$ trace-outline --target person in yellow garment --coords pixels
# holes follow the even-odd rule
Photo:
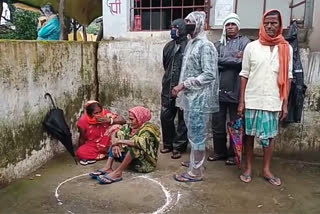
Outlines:
[[[129,110],[129,115],[130,125],[124,125],[116,134],[112,139],[112,149],[110,150],[108,159],[106,165],[101,169],[89,174],[91,177],[98,180],[100,184],[110,184],[116,182],[121,181],[123,172],[126,168],[130,166],[136,171],[142,173],[147,173],[152,171],[156,168],[158,157],[158,152],[160,141],[160,131],[157,125],[150,122],[151,117],[151,113],[149,109],[141,106],[137,106]],[[114,171],[112,167],[115,159],[121,162],[121,163]]]

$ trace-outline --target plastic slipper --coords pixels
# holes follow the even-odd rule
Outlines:
[[[189,165],[190,161],[183,161],[182,163],[181,161],[181,166],[188,167],[189,167]]]
[[[97,179],[97,177],[101,176],[99,175],[104,175],[108,172],[101,170],[97,170],[93,172],[88,175],[93,179]]]
[[[173,159],[177,159],[181,158],[181,152],[174,150],[173,150],[172,154],[173,153],[171,157]]]
[[[235,165],[236,165],[236,163],[235,158],[231,157],[227,159],[225,163],[225,164],[230,166]]]
[[[244,174],[244,173],[240,175],[240,180],[245,183],[250,183],[252,180],[252,178],[250,174]]]
[[[219,155],[215,154],[212,156],[208,156],[207,161],[213,161],[226,160],[226,157],[224,156]]]
[[[276,186],[280,186],[282,184],[280,178],[274,177],[265,177],[264,175],[264,179],[270,183],[271,184]]]
[[[102,176],[107,180],[111,182],[107,182],[99,176],[97,177],[97,181],[98,180],[100,184],[110,184],[124,180],[121,178],[117,179],[113,179],[111,178],[106,174]]]
[[[164,154],[167,153],[171,152],[172,150],[173,149],[163,148],[165,149],[160,149],[160,152]]]
[[[186,174],[183,174],[179,175],[174,175],[174,179],[179,182],[186,182],[184,183],[191,182],[196,182],[203,181],[203,179],[201,178],[191,177],[190,175]],[[182,178],[179,178],[180,177]]]

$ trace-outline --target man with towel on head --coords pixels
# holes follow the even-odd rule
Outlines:
[[[218,66],[220,79],[219,90],[219,104],[220,108],[219,112],[213,114],[212,126],[213,130],[214,146],[214,154],[208,157],[208,161],[226,160],[226,165],[235,165],[235,163],[232,138],[230,138],[229,149],[227,149],[227,135],[226,128],[227,112],[229,112],[229,117],[231,121],[237,119],[237,111],[240,89],[240,79],[239,74],[242,67],[242,57],[244,49],[250,41],[247,37],[239,35],[240,25],[240,20],[237,14],[232,13],[226,17],[223,23],[223,32],[220,41],[216,42],[215,45],[218,52]]]
[[[292,48],[284,38],[282,34],[283,30],[283,23],[281,13],[277,10],[270,10],[264,14],[260,28],[259,39],[249,44],[244,51],[242,69],[240,73],[241,80],[240,91],[240,99],[238,109],[238,114],[245,117],[245,130],[246,136],[245,140],[246,160],[246,167],[240,178],[242,182],[249,183],[252,179],[252,165],[254,140],[255,136],[263,147],[264,155],[262,174],[265,180],[272,184],[278,186],[282,184],[281,180],[272,173],[270,167],[274,144],[274,138],[278,134],[279,120],[285,119],[288,113],[288,97],[290,90],[291,79],[293,78],[292,71]]]

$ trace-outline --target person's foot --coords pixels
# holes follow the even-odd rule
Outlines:
[[[240,180],[246,183],[250,183],[252,179],[252,175],[251,177],[252,172],[251,168],[247,168],[240,176]]]
[[[105,175],[101,175],[97,177],[98,182],[101,184],[109,184],[117,182],[122,181],[122,176],[115,178],[114,178],[107,174],[103,174]]]
[[[269,170],[265,170],[263,173],[263,178],[268,182],[273,185],[278,186],[280,186],[282,183],[280,178],[274,176]]]
[[[203,178],[202,177],[198,177],[192,176],[187,173],[181,173],[183,174],[178,174],[174,175],[174,179],[179,182],[198,182],[203,180]]]
[[[171,159],[172,158],[173,159],[177,159],[181,158],[181,152],[177,150],[174,149],[172,153]]]
[[[105,181],[107,183],[112,183],[112,180],[118,180],[122,178],[122,173],[117,173],[119,172],[112,171],[112,172],[108,174],[108,179],[104,176],[102,175],[98,176],[101,177],[99,178]],[[109,181],[106,180],[108,180],[109,178]]]
[[[181,166],[188,167],[189,167],[190,163],[190,161],[183,161],[182,163],[181,161]]]
[[[212,156],[210,156],[206,159],[209,161],[213,161],[226,160],[227,158],[227,156],[223,155],[215,154]]]
[[[230,157],[226,160],[225,164],[228,165],[236,165],[236,162],[235,157]]]
[[[90,173],[90,177],[91,175],[94,176],[99,176],[105,174],[109,174],[114,171],[110,168],[108,169],[103,168],[101,169],[100,169]]]
[[[160,149],[160,152],[163,153],[168,153],[172,151],[173,150],[168,148],[167,148]]]
[[[250,183],[252,180],[251,174],[247,174],[243,173],[240,175],[240,180],[245,183]]]

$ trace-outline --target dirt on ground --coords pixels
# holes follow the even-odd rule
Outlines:
[[[52,160],[40,169],[23,179],[19,180],[0,190],[0,213],[73,213],[77,214],[94,213],[237,213],[286,213],[290,214],[301,213],[320,213],[320,166],[307,164],[300,162],[290,161],[274,158],[272,165],[274,173],[282,179],[283,184],[279,187],[273,186],[264,180],[261,173],[262,165],[262,158],[255,157],[255,163],[252,182],[248,185],[239,180],[240,170],[234,166],[226,166],[223,161],[205,163],[206,168],[204,181],[195,183],[178,183],[172,178],[175,173],[183,172],[185,168],[180,165],[180,161],[189,159],[186,153],[181,160],[171,160],[170,154],[160,155],[156,171],[148,174],[141,174],[130,171],[124,171],[123,181],[108,185],[100,185],[96,180],[89,178],[88,173],[94,170],[101,168],[106,161],[101,161],[95,164],[86,166],[76,165],[68,154],[64,154]]]

